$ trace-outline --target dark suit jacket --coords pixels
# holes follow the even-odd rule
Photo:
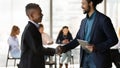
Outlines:
[[[44,54],[45,55],[54,55],[55,51],[55,49],[48,48],[44,48],[42,44],[42,40],[40,32],[39,33],[38,29],[33,23],[29,22],[28,22],[27,26],[26,26],[24,31],[22,35],[21,42],[21,48],[22,54],[21,55],[20,64],[19,68],[45,68]]]
[[[91,34],[91,38],[89,43],[92,44],[96,45],[95,46],[95,49],[93,53],[91,54],[93,54],[93,58],[95,63],[97,67],[98,68],[102,68],[106,67],[111,66],[111,63],[109,63],[111,59],[110,56],[110,47],[115,46],[113,45],[117,44],[118,40],[116,33],[112,24],[110,18],[109,18],[103,14],[97,11],[96,12],[96,16],[92,27]],[[84,40],[84,37],[85,33],[84,35],[85,31],[84,33],[85,29],[85,25],[87,17],[82,20],[80,28],[77,34],[75,39],[73,41],[66,45],[62,47],[64,53],[65,52],[69,50],[74,48],[80,44],[78,43],[77,39],[81,39]],[[80,52],[80,63],[81,65],[79,66],[82,66],[84,55],[85,52],[81,47]]]

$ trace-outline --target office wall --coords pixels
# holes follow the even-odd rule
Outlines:
[[[45,24],[45,27],[49,27],[45,29],[46,31],[46,32],[50,33],[49,26],[50,25],[49,20],[50,17],[48,16],[50,15],[49,12],[50,7],[49,6],[49,0],[0,0],[0,22],[1,20],[0,25],[0,41],[5,42],[6,42],[7,39],[10,33],[11,29],[12,26],[15,25],[19,26],[20,28],[20,35],[18,36],[20,40],[21,37],[20,37],[26,24],[27,24],[28,19],[29,20],[26,15],[25,12],[25,8],[26,4],[30,3],[33,2],[31,3],[36,3],[40,4],[40,8],[41,7],[43,12],[42,12],[44,16],[43,17],[43,22],[41,22]]]
[[[120,0],[107,0],[107,4],[105,5],[107,5],[106,10],[107,10],[106,15],[110,17],[114,26],[115,29],[118,34],[118,28],[120,28],[120,8],[119,10],[120,4]]]
[[[9,36],[9,35],[12,25],[18,25],[20,27],[21,31],[20,36],[24,28],[27,23],[28,18],[27,17],[25,13],[25,5],[31,2],[38,3],[41,7],[43,11],[43,19],[42,23],[44,24],[45,28],[45,32],[47,32],[50,36],[50,30],[51,32],[50,28],[52,23],[52,33],[51,31],[54,40],[55,40],[59,31],[62,27],[62,26],[66,25],[70,27],[69,28],[73,35],[74,38],[79,28],[80,23],[81,21],[85,16],[82,11],[81,6],[81,1],[79,0],[65,0],[67,1],[59,0],[16,0],[18,1],[14,0],[0,0],[0,16],[1,22],[0,29],[1,27],[0,32],[0,41],[6,40],[7,36]],[[119,10],[120,5],[120,1],[118,0],[107,0],[106,3],[106,15],[110,17],[111,18],[116,31],[117,31],[118,28],[120,24],[119,25],[120,19],[119,21],[120,15],[119,17],[120,13],[120,8]],[[97,9],[103,13],[104,13],[104,1],[103,3],[98,5],[97,8]],[[54,21],[50,22],[50,10],[52,8],[52,20]],[[52,6],[51,8],[50,5],[50,1],[52,1]]]

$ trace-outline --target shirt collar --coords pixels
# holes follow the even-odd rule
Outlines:
[[[92,19],[96,14],[96,9],[90,17],[89,16],[87,13],[87,18],[90,19]]]
[[[35,23],[34,21],[30,20],[30,22],[34,24],[37,28],[39,28],[39,24]]]

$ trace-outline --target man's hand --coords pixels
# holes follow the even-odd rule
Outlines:
[[[62,54],[62,49],[60,45],[58,47],[57,45],[56,52],[59,56],[60,55]]]
[[[94,48],[94,45],[90,44],[84,47],[86,48],[91,52],[93,52]]]

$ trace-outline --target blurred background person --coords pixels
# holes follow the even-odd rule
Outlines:
[[[53,44],[53,40],[52,39],[48,34],[44,32],[44,28],[43,24],[40,24],[39,27],[39,32],[41,33],[42,37],[43,46],[44,45],[49,45]]]
[[[41,33],[43,46],[46,45],[52,45],[53,44],[53,40],[48,34],[44,32],[44,28],[43,24],[39,24],[39,32]],[[46,61],[48,57],[50,58],[49,61],[50,59],[50,63],[55,63],[52,61],[52,57],[49,56],[45,55],[45,61]]]
[[[73,41],[73,38],[68,28],[68,26],[63,26],[63,27],[60,31],[57,38],[56,43],[59,44],[64,44],[62,45],[69,43],[72,39]],[[63,64],[63,63],[65,60],[66,58],[67,60],[65,63],[66,68],[68,68],[68,62],[70,62],[71,58],[71,50],[69,51],[65,52],[67,53],[62,53],[60,60],[60,67],[58,68],[62,68]]]
[[[10,48],[10,53],[13,58],[20,58],[20,52],[21,54],[19,47],[19,42],[17,36],[18,34],[19,36],[20,31],[19,27],[15,25],[12,27],[12,28],[10,36],[8,39],[8,43]]]

